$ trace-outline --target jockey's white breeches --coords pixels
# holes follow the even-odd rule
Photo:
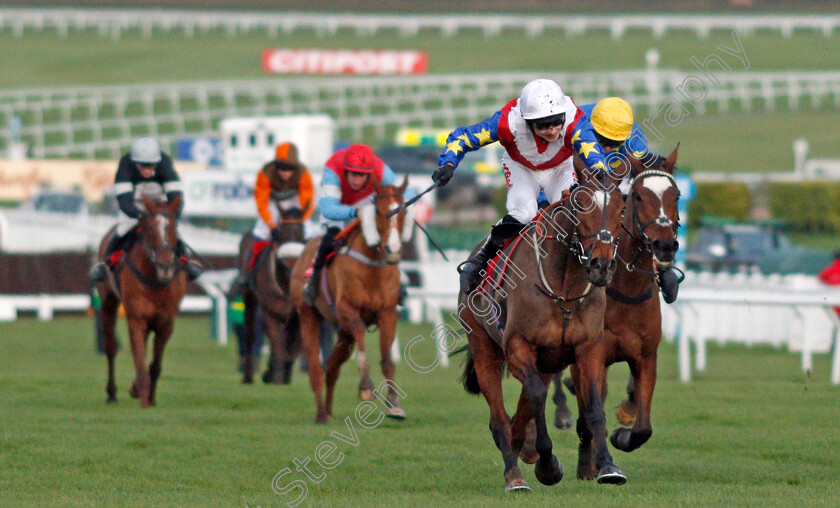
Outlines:
[[[536,216],[538,211],[537,200],[541,189],[551,203],[556,202],[562,198],[562,193],[576,183],[577,179],[573,164],[573,157],[569,157],[556,167],[544,170],[532,170],[510,158],[505,152],[502,157],[502,165],[508,190],[506,205],[509,214],[520,222],[526,224]]]

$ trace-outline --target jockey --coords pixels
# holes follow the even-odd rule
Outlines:
[[[299,208],[303,210],[303,221],[309,219],[314,209],[313,194],[313,181],[307,168],[299,161],[297,145],[285,141],[275,147],[275,159],[265,164],[257,175],[254,194],[258,215],[252,234],[254,243],[261,242],[265,246],[269,240],[281,242],[281,232],[278,228],[277,223],[281,209]],[[236,295],[247,280],[248,267],[252,257],[258,255],[260,251],[255,251],[245,259],[239,274],[232,285],[228,295]]]
[[[358,209],[367,204],[371,203],[372,195],[374,189],[372,179],[376,179],[383,185],[396,185],[398,177],[393,170],[374,154],[369,145],[355,144],[336,152],[326,161],[319,201],[322,225],[325,229],[325,233],[321,240],[313,266],[313,272],[304,289],[304,298],[309,305],[314,305],[319,293],[319,279],[327,257],[336,247],[336,236],[348,221],[357,217]],[[414,191],[406,189],[404,197],[408,199],[414,195]]]
[[[576,175],[573,164],[573,156],[576,152],[590,169],[600,172],[606,171],[604,156],[588,118],[561,89],[553,80],[538,79],[528,83],[523,89],[520,97],[512,100],[490,117],[476,124],[455,129],[448,137],[446,147],[439,159],[439,167],[431,177],[440,186],[444,185],[453,177],[454,170],[467,152],[499,140],[505,150],[501,160],[508,190],[506,206],[509,213],[493,227],[487,240],[477,253],[459,266],[461,290],[467,293],[472,292],[481,282],[481,273],[489,260],[495,256],[506,240],[514,236],[538,214],[537,198],[542,190],[551,202],[561,199],[563,192],[576,183]]]
[[[579,108],[587,115],[594,129],[596,138],[606,154],[606,164],[612,168],[618,167],[621,163],[619,156],[631,156],[642,161],[646,167],[651,167],[659,156],[648,149],[648,142],[641,128],[634,122],[632,108],[625,100],[617,97],[607,97],[594,104],[583,105]],[[679,288],[679,279],[670,266],[666,270],[658,269],[658,282],[665,302],[669,304],[676,300]],[[628,194],[631,182],[628,174],[624,178],[619,186],[623,194]]]
[[[154,139],[146,137],[134,141],[129,152],[120,159],[116,175],[114,188],[120,211],[117,228],[106,247],[103,257],[104,261],[98,261],[92,268],[89,275],[92,280],[99,281],[104,279],[107,267],[106,262],[115,251],[128,249],[136,238],[135,227],[146,212],[142,200],[144,195],[161,200],[164,193],[168,202],[182,194],[183,187],[169,155],[161,151],[159,143]],[[184,268],[190,280],[197,278],[202,272],[201,264],[190,258],[191,249],[179,238],[176,248],[176,254],[187,259]]]

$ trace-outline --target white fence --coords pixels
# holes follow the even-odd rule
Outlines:
[[[136,136],[152,135],[166,144],[180,137],[217,135],[219,122],[226,117],[325,113],[336,119],[339,138],[381,143],[391,138],[400,127],[445,128],[480,121],[517,95],[526,82],[539,76],[555,79],[581,105],[611,95],[624,96],[642,115],[668,100],[682,102],[690,113],[697,111],[772,111],[778,108],[794,110],[804,106],[840,109],[840,72],[716,72],[719,83],[706,88],[706,96],[692,106],[676,91],[691,74],[683,71],[650,69],[634,71],[541,74],[523,73],[389,77],[294,78],[217,82],[158,84],[106,87],[21,89],[0,92],[0,154],[15,142],[17,134],[10,131],[10,118],[20,117],[22,141],[30,147],[30,157],[118,158]],[[664,128],[663,114],[659,114],[658,128]]]
[[[746,34],[759,30],[774,30],[789,38],[797,30],[819,31],[829,38],[840,25],[840,15],[809,15],[775,14],[733,15],[650,14],[627,15],[466,14],[461,13],[444,16],[427,14],[393,14],[311,13],[275,11],[233,11],[134,9],[64,9],[2,8],[0,12],[0,29],[7,29],[19,37],[26,31],[55,30],[64,37],[72,30],[96,30],[103,36],[118,40],[125,31],[136,31],[148,37],[155,31],[180,31],[187,37],[212,30],[222,30],[229,36],[259,30],[270,34],[291,33],[297,30],[311,30],[318,34],[334,34],[340,30],[350,30],[361,36],[373,36],[382,30],[395,31],[405,36],[413,36],[422,31],[432,31],[444,36],[451,36],[465,30],[480,31],[486,36],[493,36],[505,31],[523,32],[530,37],[542,36],[546,31],[560,31],[570,37],[594,30],[607,30],[614,39],[620,38],[629,30],[646,30],[658,38],[673,30],[690,31],[701,37],[708,37],[713,30],[735,31]]]

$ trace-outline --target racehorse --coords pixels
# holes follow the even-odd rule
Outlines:
[[[552,374],[573,363],[579,365],[581,388],[578,398],[586,418],[585,423],[597,440],[598,478],[601,483],[623,483],[626,478],[610,456],[606,441],[605,418],[601,400],[605,352],[601,347],[606,298],[604,289],[615,270],[615,236],[620,225],[622,204],[620,193],[601,178],[588,177],[584,171],[581,185],[574,187],[569,196],[544,209],[491,264],[492,273],[471,295],[459,294],[459,317],[468,335],[469,347],[463,378],[465,389],[472,394],[483,394],[490,408],[490,430],[504,460],[506,490],[530,490],[518,466],[518,454],[523,445],[527,422],[536,419],[536,448],[539,454],[535,469],[537,480],[551,486],[562,479],[564,469],[552,452],[552,444],[547,432],[545,417],[547,386]],[[504,406],[501,382],[504,366],[523,384],[515,418],[511,422]]]
[[[252,352],[256,336],[256,314],[258,306],[262,312],[265,332],[270,344],[269,366],[263,377],[265,383],[289,383],[294,360],[300,351],[301,343],[297,314],[289,298],[289,285],[292,267],[303,250],[304,242],[303,210],[299,208],[286,208],[278,206],[280,216],[276,224],[281,234],[279,241],[271,240],[258,255],[252,270],[245,268],[252,263],[254,245],[252,231],[244,233],[239,248],[239,261],[241,269],[249,274],[247,283],[241,291],[245,308],[245,321],[244,350],[249,352],[243,359],[243,383],[252,383],[257,360]]]
[[[620,425],[632,425],[632,429],[619,427],[611,434],[610,441],[615,447],[628,453],[643,445],[652,435],[650,412],[656,377],[657,350],[662,336],[660,300],[657,296],[657,268],[667,268],[672,264],[678,248],[677,233],[679,224],[678,207],[679,191],[673,176],[678,152],[677,148],[666,158],[659,157],[649,169],[641,165],[640,161],[631,158],[631,186],[624,205],[625,209],[617,256],[619,263],[611,283],[607,289],[607,306],[604,331],[607,365],[624,360],[630,366],[631,375],[628,385],[628,398],[620,404],[617,414]],[[579,474],[593,469],[590,455],[579,457]],[[561,395],[555,397],[559,413],[568,412],[559,384],[556,389]],[[578,377],[573,366],[571,371],[576,387]]]
[[[334,390],[341,366],[350,356],[355,345],[358,352],[357,363],[360,373],[359,395],[366,401],[379,396],[388,407],[387,416],[398,419],[405,419],[405,413],[399,405],[394,377],[395,369],[391,351],[396,331],[400,276],[398,265],[402,245],[411,238],[413,222],[406,215],[405,209],[400,210],[408,180],[406,176],[401,186],[384,186],[374,179],[373,202],[360,208],[358,214],[359,219],[338,234],[345,245],[338,249],[331,263],[321,271],[321,280],[311,282],[321,284],[321,290],[314,306],[307,305],[302,294],[307,274],[318,247],[319,239],[314,239],[308,243],[292,272],[291,293],[299,314],[304,349],[308,357],[310,382],[317,406],[316,419],[317,423],[325,423],[331,418]],[[382,384],[377,392],[370,378],[365,339],[366,327],[376,325],[379,329],[381,365],[387,387],[387,395]],[[337,341],[332,353],[326,361],[325,374],[319,359],[318,339],[323,320],[328,320],[337,326]],[[326,380],[326,400],[322,393]]]
[[[142,408],[155,404],[156,385],[160,375],[163,350],[173,331],[175,316],[186,290],[186,275],[183,269],[183,262],[174,252],[178,241],[176,216],[181,204],[180,196],[168,203],[158,203],[144,195],[143,201],[146,212],[136,227],[138,237],[123,255],[114,273],[109,272],[106,279],[97,283],[97,289],[101,298],[102,327],[104,334],[104,346],[108,361],[107,402],[116,402],[116,386],[114,378],[114,361],[117,351],[115,332],[116,317],[119,306],[122,302],[130,336],[131,348],[137,376],[131,386],[130,396],[139,398]],[[147,370],[145,363],[147,339],[153,331],[155,336],[153,359]],[[103,238],[99,251],[101,258],[111,235],[115,233],[116,225]]]

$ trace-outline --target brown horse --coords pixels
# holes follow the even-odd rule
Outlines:
[[[585,408],[586,421],[598,440],[599,483],[623,483],[625,478],[610,456],[606,441],[605,418],[601,400],[605,351],[601,348],[606,297],[604,290],[615,269],[615,236],[620,225],[622,204],[620,193],[601,182],[584,179],[584,184],[573,189],[569,197],[551,205],[519,235],[512,253],[510,245],[501,259],[494,264],[495,275],[470,295],[459,294],[459,315],[469,339],[469,352],[464,373],[464,385],[469,393],[483,394],[490,408],[490,430],[504,460],[506,490],[530,490],[517,464],[526,433],[526,423],[536,418],[536,448],[539,454],[535,469],[538,481],[552,486],[563,478],[562,466],[553,454],[545,419],[545,400],[551,375],[575,362],[580,368],[582,388],[578,400]],[[501,383],[504,366],[523,384],[516,416],[512,422],[505,410]],[[507,267],[503,275],[496,270],[501,264]]]
[[[674,149],[667,159],[659,157],[650,170],[631,158],[631,186],[625,202],[625,209],[617,256],[619,264],[607,291],[607,306],[604,331],[607,365],[622,361],[628,362],[631,374],[628,386],[630,397],[621,403],[617,415],[620,425],[632,425],[632,429],[619,427],[611,435],[610,442],[619,449],[628,453],[643,445],[652,435],[650,412],[656,377],[657,350],[662,336],[660,300],[657,296],[657,268],[667,268],[672,264],[677,250],[678,208],[679,191],[673,177],[678,150]],[[586,474],[594,468],[591,455],[582,455],[579,459],[579,474]],[[568,412],[559,382],[555,398],[559,414]],[[571,371],[576,387],[579,377],[573,365]],[[580,435],[583,421],[578,419],[578,431]],[[585,433],[581,437],[582,441],[592,437]]]
[[[307,305],[303,296],[306,275],[318,247],[319,239],[311,240],[293,269],[291,287],[292,297],[299,313],[304,350],[308,356],[310,382],[317,406],[316,421],[325,424],[331,416],[334,390],[341,366],[350,356],[355,345],[358,352],[357,362],[361,378],[359,389],[360,396],[367,401],[378,395],[370,378],[365,341],[366,327],[373,325],[379,326],[381,366],[388,388],[384,401],[389,407],[388,416],[399,419],[405,418],[405,413],[399,406],[396,389],[393,383],[395,368],[390,354],[396,331],[400,276],[398,265],[402,243],[410,237],[412,223],[406,223],[404,210],[388,215],[400,207],[408,181],[407,176],[401,186],[383,186],[374,180],[373,203],[359,209],[360,220],[345,229],[345,245],[339,249],[331,263],[322,270],[322,279],[312,283],[320,283],[322,288],[314,306]],[[326,364],[326,378],[319,359],[319,334],[324,319],[338,326],[337,342]],[[322,391],[325,379],[327,390],[325,401]]]
[[[252,352],[256,336],[256,314],[258,306],[262,312],[265,332],[270,345],[269,367],[263,378],[265,382],[276,384],[289,383],[294,360],[299,353],[301,344],[298,317],[289,297],[289,285],[291,277],[291,269],[304,248],[303,209],[278,207],[280,215],[277,225],[282,236],[278,242],[272,240],[259,255],[253,270],[248,269],[253,250],[253,237],[251,231],[244,234],[240,244],[239,259],[241,272],[248,273],[248,282],[242,290],[243,302],[245,306],[245,351]],[[252,383],[256,364],[255,355],[248,353],[243,360],[243,383]]]
[[[183,262],[174,252],[178,241],[176,216],[181,204],[180,196],[169,203],[157,203],[144,196],[144,205],[147,212],[138,225],[138,238],[123,255],[115,273],[109,273],[107,279],[97,283],[97,289],[101,297],[102,328],[104,333],[104,346],[108,361],[107,402],[116,402],[116,386],[114,378],[114,361],[117,351],[115,328],[117,312],[121,301],[126,316],[137,377],[130,388],[131,397],[139,398],[143,408],[155,404],[156,385],[161,371],[161,365],[164,348],[174,328],[175,316],[186,290],[186,276],[183,270]],[[146,346],[148,337],[151,332],[155,333],[153,360],[147,370],[146,365]],[[112,228],[100,244],[99,254],[101,258],[110,237],[116,230]]]

